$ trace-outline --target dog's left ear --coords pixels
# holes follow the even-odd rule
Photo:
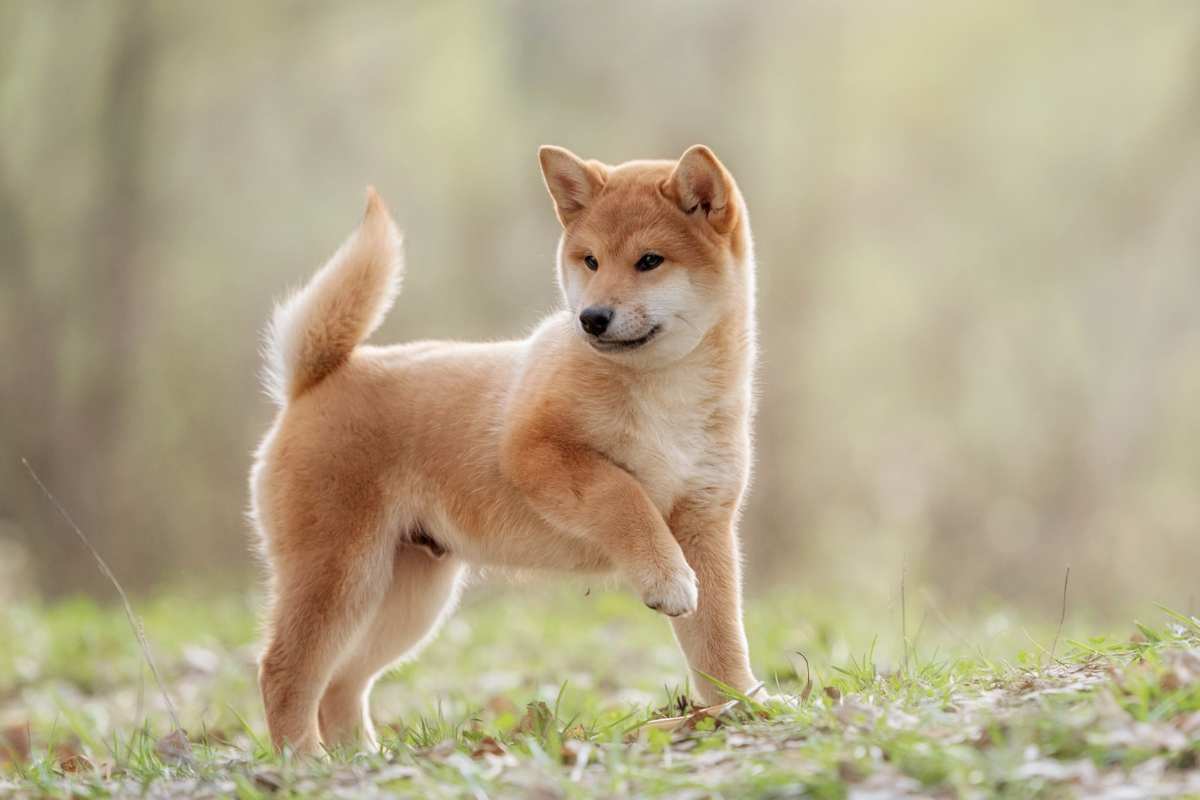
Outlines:
[[[663,188],[664,193],[686,213],[701,215],[718,233],[727,234],[734,229],[737,219],[737,212],[733,179],[710,149],[703,145],[694,145],[682,155]]]

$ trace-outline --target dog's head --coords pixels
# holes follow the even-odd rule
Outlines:
[[[747,295],[750,240],[744,205],[733,178],[708,148],[697,144],[676,161],[634,161],[615,166],[580,159],[565,149],[544,145],[539,153],[543,175],[563,229],[558,256],[559,281],[578,334],[596,351],[611,358],[663,363],[688,355],[717,323],[752,300]]]

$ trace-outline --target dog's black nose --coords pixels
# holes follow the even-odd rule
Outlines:
[[[604,306],[592,306],[583,310],[580,315],[580,322],[584,330],[590,335],[599,336],[605,332],[613,317],[614,313],[612,309]]]

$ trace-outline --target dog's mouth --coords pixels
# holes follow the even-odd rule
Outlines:
[[[592,347],[601,352],[607,352],[628,351],[642,347],[656,337],[661,329],[661,325],[655,325],[644,335],[635,339],[621,340],[614,340],[595,337],[589,337],[588,341]]]

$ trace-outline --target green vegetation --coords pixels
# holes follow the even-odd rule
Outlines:
[[[935,609],[904,644],[899,630],[872,630],[866,619],[841,619],[809,598],[778,599],[751,604],[750,626],[757,667],[771,690],[793,702],[738,702],[718,713],[695,709],[675,680],[684,675],[665,622],[624,593],[524,586],[475,595],[419,660],[381,680],[372,700],[384,747],[379,754],[334,753],[320,762],[278,757],[266,743],[254,678],[254,604],[248,598],[165,597],[144,606],[144,622],[188,739],[176,735],[122,612],[83,601],[10,606],[0,620],[0,762],[0,796],[198,795],[243,797],[382,794],[413,797],[502,796],[842,797],[857,793],[1061,797],[1116,791],[1200,792],[1200,620],[1163,609],[1152,623],[1133,625],[1131,636],[1078,638],[1044,627],[1029,635],[994,612],[981,624],[952,623]]]

